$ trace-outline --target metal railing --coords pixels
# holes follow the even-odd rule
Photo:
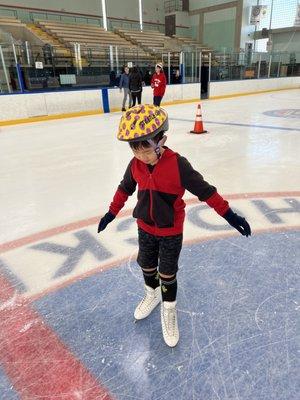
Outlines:
[[[12,7],[10,8],[0,7],[0,15],[4,17],[14,17],[23,21],[24,22],[34,22],[42,20],[62,22],[68,24],[68,23],[77,24],[83,24],[103,26],[103,20],[102,16],[72,14],[71,12],[62,12],[46,10],[30,10],[25,7],[23,8],[20,7],[16,9]],[[139,30],[140,28],[138,20],[134,21],[125,19],[108,17],[108,29],[112,31],[115,27],[124,28],[135,30]],[[164,33],[164,25],[144,21],[145,29],[148,30],[158,30]]]

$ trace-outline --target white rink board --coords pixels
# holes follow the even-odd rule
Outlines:
[[[76,91],[43,93],[18,94],[3,96],[0,97],[0,120],[13,120],[17,119],[35,117],[59,114],[97,110],[102,111],[102,98],[101,89],[96,90],[88,90]]]
[[[75,112],[80,112],[94,110],[102,110],[102,97],[101,90],[93,90],[75,91],[60,93],[44,93],[47,110],[47,115]]]
[[[211,82],[209,86],[209,97],[212,98],[218,96],[222,96],[245,93],[262,91],[265,90],[275,90],[293,88],[300,88],[300,77],[285,77],[283,78],[257,79],[249,80],[226,81],[218,82]]]
[[[90,111],[103,110],[102,101],[102,92],[100,88],[95,90],[66,91],[62,92],[19,94],[0,96],[0,121],[13,120],[34,117]],[[265,90],[274,90],[300,87],[300,77],[288,77],[286,78],[277,78],[253,80],[214,82],[210,82],[210,98],[221,96],[249,93],[254,93]],[[200,84],[196,84],[168,85],[162,103],[178,102],[187,100],[200,99]],[[108,88],[109,107],[112,112],[121,108],[123,95],[118,88]],[[144,87],[142,95],[142,103],[153,103],[153,90],[149,87]]]
[[[181,101],[200,98],[200,86],[199,82],[194,84],[190,84],[174,85],[167,86],[165,94],[161,104],[174,101]],[[113,110],[120,107],[122,103],[123,95],[118,88],[112,88],[108,89],[108,93],[109,99],[110,109]],[[153,92],[152,87],[148,86],[143,88],[142,97],[142,103],[148,103],[152,104],[153,100]]]

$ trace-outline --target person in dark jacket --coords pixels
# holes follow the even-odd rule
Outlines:
[[[138,67],[133,67],[131,72],[129,75],[129,88],[132,98],[132,106],[135,106],[136,102],[137,99],[139,105],[140,103],[141,105],[142,87],[142,78],[140,73],[137,68]]]
[[[148,67],[144,75],[144,76],[143,80],[144,79],[145,86],[149,86],[151,85],[151,81],[152,75],[150,67],[149,69]]]
[[[116,84],[116,72],[113,70],[111,70],[109,76],[109,85],[110,87],[114,87]]]
[[[138,185],[138,200],[133,212],[133,217],[137,218],[138,229],[139,249],[137,261],[142,269],[145,285],[145,296],[135,309],[134,315],[137,320],[146,318],[161,301],[161,323],[164,340],[168,346],[173,347],[178,343],[179,337],[176,308],[178,258],[181,252],[185,214],[183,196],[186,189],[212,208],[232,226],[245,236],[251,235],[251,228],[245,219],[232,211],[227,201],[218,193],[216,188],[204,180],[201,174],[193,168],[187,159],[163,145],[167,139],[164,134],[168,129],[168,116],[164,109],[151,105],[135,106],[123,114],[119,126],[118,139],[129,143],[134,155],[128,166],[107,213],[101,219],[98,226],[98,233],[105,229],[108,224],[112,221],[123,207],[129,196],[133,194]]]
[[[42,47],[42,49],[44,57],[44,61],[45,65],[52,65],[53,63],[53,49],[51,45],[47,43]],[[38,61],[37,59],[36,61]]]
[[[120,79],[119,87],[121,92],[123,88],[124,93],[122,105],[122,111],[126,111],[125,104],[126,106],[127,97],[129,97],[129,109],[131,106],[132,100],[131,93],[129,89],[129,68],[127,67],[125,67]]]
[[[173,83],[175,84],[179,84],[182,83],[182,75],[181,77],[180,72],[178,68],[175,72],[173,79]]]

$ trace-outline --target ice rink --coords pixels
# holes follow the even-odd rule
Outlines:
[[[137,261],[137,228],[131,213],[137,199],[132,195],[123,210],[101,235],[96,234],[98,219],[107,211],[114,193],[132,156],[128,145],[115,139],[121,112],[93,116],[26,124],[0,128],[0,201],[0,400],[74,400],[134,400],[297,400],[300,392],[299,346],[300,300],[299,291],[300,237],[300,89],[275,92],[202,102],[204,124],[209,133],[204,135],[187,134],[194,126],[196,103],[179,104],[165,107],[169,114],[170,128],[166,145],[184,156],[229,202],[233,209],[246,217],[252,228],[252,238],[242,237],[210,208],[186,191],[186,219],[178,282],[178,308],[180,343],[173,349],[167,348],[162,337],[158,308],[145,320],[134,323],[133,312],[143,293],[143,281]]]

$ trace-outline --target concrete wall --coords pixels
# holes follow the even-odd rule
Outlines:
[[[240,1],[236,1],[233,5],[231,0],[216,0],[212,1],[206,0],[190,0],[190,14],[191,34],[193,38],[198,39],[204,44],[218,51],[225,51],[230,52],[237,47],[237,43],[239,40],[240,29],[235,21],[241,18],[238,12]]]
[[[99,15],[102,14],[101,9],[101,0],[84,0],[86,1],[78,0],[24,0],[5,0],[0,3],[5,4],[11,6],[19,6],[33,8],[49,9],[52,10],[73,12]],[[109,0],[109,2],[113,2],[113,0]]]
[[[225,4],[233,0],[194,0],[189,0],[189,7],[190,11],[194,11],[192,10],[203,8],[212,6],[217,5]]]
[[[102,16],[101,0],[50,0],[3,0],[2,4],[13,6],[19,6],[32,8],[53,10],[58,12],[63,11],[88,14],[98,16]],[[135,20],[139,20],[138,0],[128,0],[124,1],[114,0],[106,0],[107,16]],[[152,0],[150,1],[143,1],[143,17],[145,21],[155,23],[164,23],[164,1]]]
[[[245,43],[248,42],[254,43],[253,34],[255,31],[255,26],[249,24],[250,19],[251,7],[257,5],[257,0],[244,0],[243,5],[242,21],[241,34],[240,48],[245,49]]]
[[[229,52],[234,49],[235,23],[236,13],[236,8],[228,8],[228,9],[209,12],[204,14],[204,21],[203,42],[210,47],[218,51],[224,51]]]
[[[298,52],[298,61],[300,57],[300,30],[296,31],[292,31],[287,32],[275,33],[272,34],[273,47],[273,51],[280,52]]]
[[[190,16],[190,27],[191,37],[196,40],[200,39],[199,38],[199,15],[194,15]]]

